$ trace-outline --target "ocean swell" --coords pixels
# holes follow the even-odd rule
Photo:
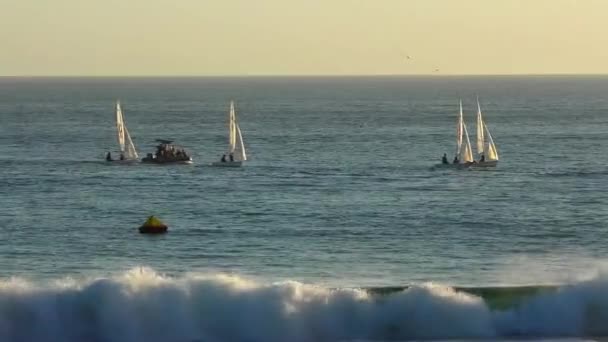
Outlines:
[[[491,309],[484,298],[446,286],[426,284],[387,294],[377,294],[361,289],[332,289],[290,281],[280,283],[264,284],[233,276],[213,274],[192,274],[177,278],[161,276],[152,270],[138,268],[114,277],[81,281],[67,279],[43,284],[14,279],[0,281],[0,341],[7,341],[214,341],[333,341],[356,340],[463,339],[509,337],[575,337],[608,335],[608,279],[600,276],[594,279],[524,298],[516,305],[504,310]]]

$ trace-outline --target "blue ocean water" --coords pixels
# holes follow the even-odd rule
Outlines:
[[[500,77],[54,78],[0,78],[0,280],[0,336],[7,340],[94,340],[249,341],[503,337],[507,336],[581,336],[608,333],[587,317],[602,321],[608,318],[608,294],[601,273],[606,259],[608,167],[606,162],[608,115],[608,77],[547,76]],[[445,152],[453,156],[459,98],[463,100],[466,121],[473,139],[477,95],[501,157],[498,168],[489,171],[431,170]],[[156,138],[174,139],[194,156],[193,166],[112,165],[103,161],[106,150],[115,151],[114,102],[120,99],[129,131],[141,156],[153,151]],[[494,312],[479,297],[458,292],[449,286],[510,286],[568,283],[575,287],[530,299],[519,311]],[[237,113],[250,159],[240,170],[209,167],[225,151],[228,101],[236,100]],[[170,233],[163,236],[138,235],[137,228],[152,213],[169,225]],[[380,305],[360,288],[415,285]],[[144,330],[141,322],[126,317],[142,310],[147,311],[155,329]],[[40,332],[25,329],[28,319],[39,319]],[[233,325],[208,319],[208,315],[238,321]],[[440,317],[448,323],[429,323],[427,315]],[[564,308],[563,318],[551,320],[558,308]],[[178,321],[180,329],[161,329]],[[166,314],[167,322],[153,315]]]

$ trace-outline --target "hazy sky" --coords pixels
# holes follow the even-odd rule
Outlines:
[[[0,0],[0,75],[220,75],[419,74],[608,73],[608,0]]]

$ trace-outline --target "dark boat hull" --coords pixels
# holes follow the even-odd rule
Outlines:
[[[432,167],[434,169],[466,169],[472,166],[474,164],[470,163],[459,163],[453,164],[455,163],[446,164],[440,163],[442,164],[437,164]]]
[[[469,163],[445,164],[437,164],[432,167],[432,169],[475,169],[480,168],[478,169],[492,168],[496,167],[498,162],[496,159],[492,161],[476,162]]]
[[[156,158],[151,158],[153,159],[148,158],[144,158],[140,161],[143,163],[156,164],[191,164],[193,163],[192,159],[186,160],[160,160]]]
[[[496,167],[498,162],[498,160],[490,160],[492,161],[477,162],[472,165],[472,167],[477,168],[487,168]]]

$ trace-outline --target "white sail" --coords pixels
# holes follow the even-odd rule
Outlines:
[[[236,148],[236,123],[234,103],[232,100],[230,104],[229,119],[228,127],[229,129],[229,142],[228,153],[234,153],[234,152]]]
[[[463,123],[462,127],[463,127],[464,134],[466,138],[464,150],[462,152],[460,159],[463,162],[472,162],[474,161],[472,151],[472,149],[468,133],[466,126],[463,121]]]
[[[139,157],[133,142],[127,129],[124,125],[124,129],[126,136],[126,141],[124,155],[125,159],[138,159]]]
[[[476,134],[477,141],[477,153],[480,155],[484,153],[485,138],[484,135],[484,125],[482,117],[482,112],[481,112],[479,100],[477,98],[477,105],[478,109],[477,114],[477,136]]]
[[[237,143],[235,151],[235,160],[246,161],[247,159],[245,148],[240,128],[238,124],[236,125],[237,135]]]
[[[499,158],[497,150],[492,137],[486,125],[484,125],[488,138],[488,154],[487,159],[490,160],[495,161],[499,160]]]
[[[463,138],[463,129],[464,123],[463,116],[462,101],[460,101],[460,108],[458,121],[457,128],[457,146],[456,155],[460,155],[461,153]]]
[[[127,129],[122,112],[121,107],[119,102],[117,102],[116,107],[116,119],[117,135],[120,151],[123,155],[125,159],[138,159],[138,155],[133,142]]]
[[[121,107],[119,102],[117,102],[116,105],[116,118],[117,138],[118,142],[120,151],[124,153],[125,147],[125,136],[123,118]]]

